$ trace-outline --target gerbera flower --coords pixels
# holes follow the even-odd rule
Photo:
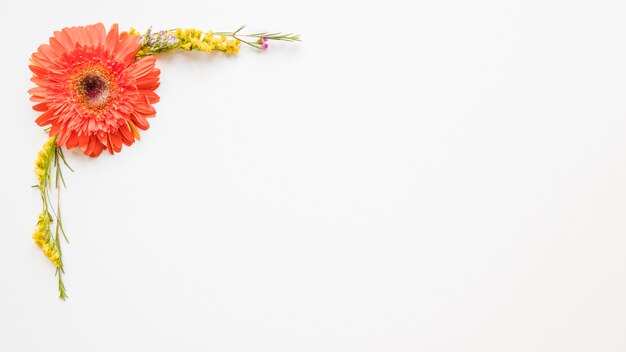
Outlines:
[[[154,67],[156,58],[152,56],[134,60],[140,47],[140,39],[135,35],[119,34],[117,25],[113,25],[107,34],[104,25],[100,23],[95,25],[66,28],[55,32],[47,44],[42,45],[32,55],[30,69],[34,74],[31,80],[38,86],[29,90],[31,100],[37,103],[32,109],[43,113],[34,121],[41,126],[50,126],[49,136],[57,136],[56,143],[69,149],[78,146],[86,155],[96,157],[106,148],[111,154],[121,151],[123,144],[130,146],[139,136],[138,129],[146,130],[150,127],[147,118],[156,115],[152,105],[160,100],[154,91],[159,85],[160,70]]]

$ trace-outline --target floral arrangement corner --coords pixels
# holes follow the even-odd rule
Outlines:
[[[222,52],[229,55],[237,54],[242,43],[256,50],[267,50],[271,41],[295,42],[300,41],[300,36],[292,33],[274,33],[264,32],[243,34],[244,26],[229,32],[204,31],[193,28],[180,28],[157,31],[149,29],[142,33],[131,27],[128,31],[120,32],[117,24],[113,24],[108,31],[102,23],[92,25],[64,28],[54,33],[47,44],[40,45],[31,57],[29,67],[33,74],[31,80],[36,86],[29,90],[34,110],[41,114],[34,120],[39,126],[44,127],[49,137],[37,155],[35,171],[38,181],[34,188],[38,188],[42,202],[42,208],[32,238],[36,244],[55,267],[58,283],[59,297],[64,301],[68,296],[62,279],[65,272],[62,256],[62,239],[68,242],[62,223],[60,202],[61,188],[66,186],[61,168],[72,170],[63,155],[63,148],[69,149],[78,148],[88,157],[98,157],[104,150],[111,154],[119,153],[124,146],[128,147],[141,138],[140,130],[147,130],[150,125],[148,120],[157,114],[153,106],[160,98],[155,91],[160,85],[160,71],[156,66],[156,55],[177,50],[209,52]]]

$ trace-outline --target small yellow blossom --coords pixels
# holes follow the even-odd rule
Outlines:
[[[239,45],[240,41],[238,40],[227,40],[225,43],[226,53],[231,54],[233,54],[238,53],[239,49]]]
[[[46,212],[39,215],[37,225],[32,237],[35,243],[41,248],[43,252],[52,262],[56,267],[61,267],[61,257],[59,249],[53,239],[50,229],[50,225],[52,221],[50,214]]]
[[[141,36],[141,35],[134,27],[130,27],[128,34],[130,35]]]
[[[48,242],[43,247],[43,251],[44,253],[51,261],[56,267],[60,267],[61,264],[60,259],[60,255],[57,247],[53,244]]]
[[[40,186],[44,186],[46,182],[48,170],[52,159],[52,155],[55,145],[56,137],[50,137],[44,144],[42,148],[38,153],[37,158],[35,163],[35,167],[34,171],[38,178]]]
[[[36,244],[41,248],[45,242],[45,234],[42,232],[38,230],[37,230],[33,233],[32,237]]]

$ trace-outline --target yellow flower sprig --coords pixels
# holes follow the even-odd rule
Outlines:
[[[228,39],[224,35],[216,36],[210,31],[206,32],[193,28],[186,28],[188,29],[179,28],[172,30],[153,32],[149,29],[142,35],[131,27],[129,34],[141,37],[141,46],[136,56],[138,58],[145,56],[152,55],[169,51],[176,49],[181,49],[189,51],[199,51],[206,52],[221,51],[228,54],[234,54],[238,52],[240,41],[237,39]]]
[[[32,236],[36,245],[40,247],[48,259],[52,262],[56,269],[56,275],[58,276],[59,298],[65,300],[67,296],[62,277],[64,270],[62,256],[60,235],[62,234],[67,242],[67,238],[62,225],[60,207],[60,192],[61,184],[65,185],[61,171],[60,160],[71,170],[64,157],[61,148],[56,145],[56,136],[48,139],[38,153],[34,170],[39,182],[36,186],[40,191],[42,202],[42,211],[38,217],[36,228]],[[55,173],[55,187],[57,191],[57,198],[56,211],[54,210],[55,206],[50,202],[50,196],[52,175],[53,169]],[[54,222],[55,229],[54,235],[51,228]]]
[[[246,26],[241,26],[236,31],[228,32],[215,32],[209,31],[205,32],[201,30],[193,28],[178,28],[169,30],[154,32],[149,28],[143,35],[131,27],[128,34],[137,36],[141,38],[141,46],[135,58],[166,52],[176,49],[181,49],[189,51],[201,51],[205,52],[220,51],[229,54],[235,54],[239,52],[239,47],[241,43],[248,45],[257,49],[268,49],[268,41],[284,41],[291,42],[300,41],[300,35],[291,33],[284,34],[279,32],[275,33],[264,32],[249,34],[242,34],[241,31]],[[242,38],[250,38],[254,40],[246,40]]]

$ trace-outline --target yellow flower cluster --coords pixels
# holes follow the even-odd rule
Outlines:
[[[50,230],[50,226],[52,219],[47,212],[40,214],[37,224],[36,229],[32,236],[36,244],[42,249],[44,253],[51,261],[57,268],[61,267],[61,257],[59,249],[55,244],[52,238],[52,235]]]
[[[53,263],[57,268],[61,267],[61,256],[60,251],[51,234],[50,225],[53,221],[47,209],[46,196],[46,190],[49,180],[49,171],[56,145],[56,136],[48,139],[44,144],[42,148],[38,153],[34,170],[38,178],[39,184],[39,188],[42,194],[42,199],[44,203],[44,210],[39,216],[35,232],[33,233],[32,237],[36,244],[42,249],[44,253]]]
[[[43,147],[38,153],[36,161],[36,166],[34,170],[38,178],[40,186],[45,187],[47,176],[55,145],[56,136],[48,139],[43,146]]]
[[[238,39],[227,39],[224,35],[214,36],[212,32],[204,32],[200,30],[191,28],[187,29],[178,28],[173,33],[175,37],[179,40],[180,48],[187,50],[195,50],[209,52],[216,50],[222,51],[228,54],[233,54],[238,53],[240,42]]]

